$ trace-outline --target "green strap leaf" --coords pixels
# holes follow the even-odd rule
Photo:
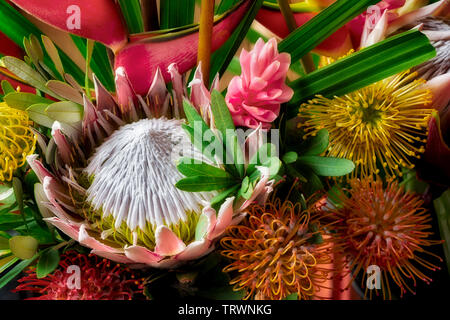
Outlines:
[[[244,157],[243,152],[239,143],[233,120],[226,104],[224,97],[217,90],[213,90],[211,97],[211,109],[216,127],[221,134],[222,141],[228,154],[232,156],[232,159],[240,177],[244,177]],[[224,159],[224,163],[228,163],[227,159]]]
[[[290,87],[294,90],[294,96],[288,104],[288,108],[296,108],[290,111],[290,116],[297,112],[300,103],[312,98],[318,94],[331,98],[335,96],[341,96],[359,89],[418,65],[432,58],[436,55],[436,51],[424,34],[417,30],[413,30],[389,38],[372,46],[363,49],[358,52],[337,61],[323,68],[317,70],[300,79],[293,82]]]
[[[278,48],[280,52],[287,52],[291,54],[292,62],[300,59],[332,34],[350,20],[366,10],[369,6],[378,3],[380,0],[340,0],[335,2],[322,11],[316,16],[305,24],[297,29],[282,41],[279,44]]]
[[[80,105],[70,101],[62,101],[51,104],[45,110],[48,116],[54,120],[66,123],[75,123],[81,121],[83,118],[83,107]]]
[[[169,29],[183,26],[191,24],[194,22],[195,0],[185,0],[181,1],[177,0],[165,0],[161,1],[160,14],[160,21],[161,19],[160,28],[163,29]]]
[[[140,0],[118,0],[123,15],[127,25],[129,33],[137,33],[144,32],[144,24],[142,15],[141,11]]]
[[[0,289],[2,288],[17,276],[27,267],[40,255],[36,254],[33,258],[24,260],[19,263],[12,269],[3,276],[0,280]]]

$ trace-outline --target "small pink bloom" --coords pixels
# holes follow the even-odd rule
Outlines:
[[[280,109],[280,105],[290,100],[293,94],[293,90],[285,84],[286,75],[290,65],[290,55],[286,53],[278,53],[276,40],[272,38],[265,44],[260,38],[256,43],[254,49],[249,52],[242,50],[240,57],[240,61],[242,69],[242,74],[233,78],[229,84],[226,99],[229,109],[234,121],[235,125],[256,128],[261,124],[264,129],[270,128],[272,122],[278,117]]]

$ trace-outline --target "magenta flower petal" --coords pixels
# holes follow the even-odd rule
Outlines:
[[[230,82],[226,97],[226,101],[234,121],[235,125],[256,128],[261,124],[265,128],[270,128],[272,122],[278,117],[281,104],[290,100],[293,94],[293,90],[285,84],[286,75],[290,64],[290,56],[286,53],[278,54],[277,43],[273,37],[266,44],[261,38],[257,41],[253,49],[249,53],[244,49],[241,53],[240,58],[242,74],[238,77],[234,77]]]
[[[12,2],[28,13],[42,21],[64,31],[68,32],[103,43],[116,52],[126,44],[127,40],[127,30],[122,20],[120,9],[115,1],[107,0],[60,0],[56,1],[52,0],[12,0]]]
[[[159,38],[144,40],[130,44],[117,54],[115,62],[115,68],[123,67],[125,69],[133,88],[137,94],[144,95],[148,92],[155,73],[159,67],[162,72],[165,80],[167,83],[172,79],[168,72],[168,68],[171,63],[176,63],[179,73],[183,74],[194,67],[197,60],[198,40],[199,36],[197,31],[163,41]],[[213,31],[214,36],[212,46],[213,51],[217,50],[230,36],[246,12],[252,1],[247,0],[239,7],[215,25]],[[120,90],[120,83],[117,89]]]

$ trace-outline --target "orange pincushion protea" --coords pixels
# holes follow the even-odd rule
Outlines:
[[[277,199],[267,202],[264,206],[254,205],[248,209],[249,216],[241,225],[229,227],[227,236],[222,239],[221,243],[224,249],[221,254],[233,261],[230,265],[224,268],[224,272],[237,272],[236,276],[230,281],[236,291],[242,290],[246,292],[244,299],[282,299],[291,294],[297,294],[297,299],[305,299],[318,298],[331,270],[323,265],[331,262],[329,242],[322,238],[324,227],[320,225],[318,219],[312,218],[309,211],[302,210],[300,203],[295,204]]]
[[[351,188],[348,194],[340,194],[340,208],[330,209],[334,216],[340,222],[334,226],[337,232],[336,238],[340,240],[342,248],[349,259],[349,270],[353,270],[353,279],[362,271],[362,287],[366,288],[365,292],[367,296],[368,290],[365,284],[367,275],[366,271],[369,266],[376,266],[380,268],[380,287],[384,299],[392,299],[389,277],[400,289],[402,295],[408,291],[415,293],[405,279],[410,279],[415,287],[417,278],[429,284],[432,280],[419,269],[428,269],[433,271],[439,268],[421,257],[420,254],[426,254],[434,257],[441,261],[443,260],[423,247],[441,243],[427,238],[433,233],[426,231],[432,227],[428,223],[432,219],[423,206],[423,200],[417,195],[405,191],[395,182],[391,182],[384,188],[381,180],[369,179],[361,180],[355,179],[350,182]],[[373,290],[369,290],[371,298]]]

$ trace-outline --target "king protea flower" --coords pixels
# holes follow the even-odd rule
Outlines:
[[[62,255],[58,269],[51,274],[43,278],[38,278],[36,272],[36,268],[31,268],[25,271],[26,275],[18,280],[19,284],[13,292],[25,291],[26,292],[31,292],[35,295],[28,300],[130,300],[143,291],[142,279],[137,279],[132,271],[128,267],[117,264],[105,259],[101,259],[92,254],[88,255],[81,254],[74,251],[70,251]],[[75,267],[79,267],[80,273],[75,272]],[[75,278],[79,275],[78,279]]]
[[[36,138],[29,126],[31,123],[26,112],[13,108],[4,103],[0,103],[0,181],[11,181],[15,170],[23,166],[26,162],[26,157],[34,152],[36,142]]]
[[[253,48],[249,53],[243,48],[240,57],[242,72],[241,76],[237,76],[232,79],[228,87],[226,98],[227,103],[235,125],[253,128],[257,128],[261,124],[264,129],[270,128],[272,122],[278,117],[280,110],[280,105],[290,100],[294,91],[285,84],[286,76],[288,70],[290,66],[290,55],[286,53],[278,53],[277,44],[276,40],[272,37],[266,44],[260,37]]]
[[[143,97],[135,94],[123,69],[117,71],[116,81],[128,92],[129,97],[118,103],[95,78],[96,96],[96,105],[84,96],[84,117],[81,123],[74,125],[55,122],[52,129],[52,138],[47,146],[42,142],[46,138],[40,137],[43,151],[46,156],[47,166],[34,155],[28,157],[28,162],[39,178],[42,186],[36,187],[36,197],[44,211],[48,210],[56,216],[45,219],[83,245],[92,249],[93,253],[121,263],[142,264],[157,267],[173,267],[184,261],[199,258],[212,250],[213,240],[220,235],[231,222],[235,212],[233,208],[234,197],[227,198],[217,212],[208,205],[215,192],[194,193],[181,191],[173,185],[183,177],[175,167],[181,151],[195,159],[202,157],[195,149],[182,128],[180,104],[185,94],[184,84],[176,66],[171,64],[169,71],[173,79],[173,95],[168,92],[161,72],[157,72],[147,95]],[[256,188],[254,197],[267,189]],[[268,176],[261,178],[265,188]]]

